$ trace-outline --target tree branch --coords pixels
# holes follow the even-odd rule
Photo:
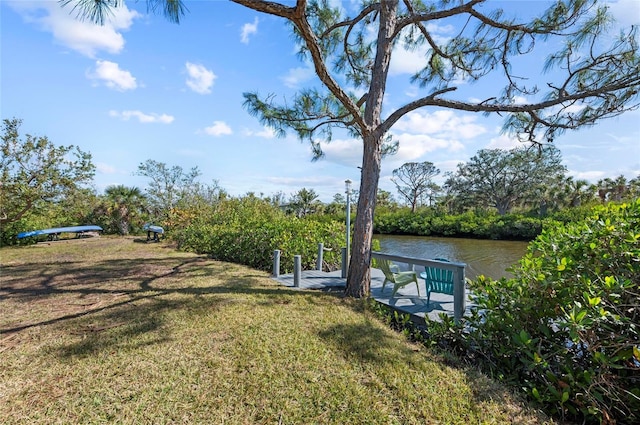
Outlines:
[[[285,18],[291,21],[299,31],[301,37],[305,42],[306,46],[310,53],[317,76],[330,91],[349,112],[353,116],[353,120],[363,131],[366,127],[364,121],[361,116],[360,110],[357,106],[329,73],[325,63],[323,55],[319,47],[318,40],[306,17],[306,10],[307,4],[306,0],[297,0],[295,8],[287,7],[281,4],[273,2],[256,0],[232,0],[232,1],[257,11]]]

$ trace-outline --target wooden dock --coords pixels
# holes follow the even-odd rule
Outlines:
[[[432,293],[430,303],[427,308],[425,281],[419,278],[420,297],[418,294],[415,285],[411,284],[399,290],[394,298],[390,296],[394,285],[388,282],[383,292],[382,287],[384,276],[380,269],[371,268],[371,296],[377,301],[405,313],[409,313],[416,322],[423,323],[426,315],[432,320],[438,320],[441,312],[453,317],[454,311],[453,296],[439,293]],[[301,272],[299,290],[324,290],[336,291],[343,290],[346,286],[346,279],[341,277],[341,271],[325,272],[314,270]],[[294,274],[285,274],[273,279],[286,286],[294,289]],[[465,314],[469,314],[469,303],[467,294],[466,310]]]

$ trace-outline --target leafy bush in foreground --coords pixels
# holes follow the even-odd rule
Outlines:
[[[480,278],[472,284],[474,306],[472,315],[456,326],[447,319],[443,324],[430,323],[431,337],[460,351],[477,357],[492,373],[520,386],[549,411],[564,417],[582,418],[589,422],[612,423],[639,423],[640,417],[640,199],[630,203],[596,208],[591,215],[583,221],[548,228],[531,244],[519,267],[513,270],[514,278],[496,281]]]

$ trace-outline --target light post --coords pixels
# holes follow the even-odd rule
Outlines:
[[[350,258],[350,201],[351,185],[352,181],[348,179],[345,182],[346,204],[346,270],[348,274]]]

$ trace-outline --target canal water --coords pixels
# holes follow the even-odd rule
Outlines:
[[[380,241],[381,252],[386,253],[425,259],[442,258],[467,264],[466,277],[473,279],[479,275],[483,275],[495,279],[512,276],[506,269],[518,262],[526,252],[528,242],[486,240],[457,238],[414,236],[384,235],[376,234],[373,238]]]

